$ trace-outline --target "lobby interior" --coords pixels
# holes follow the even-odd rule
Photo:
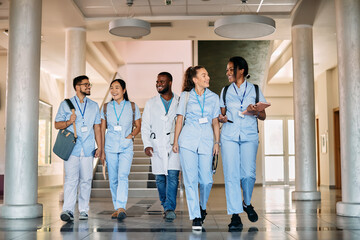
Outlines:
[[[124,0],[0,0],[0,206],[18,206],[6,201],[6,191],[11,191],[11,200],[18,194],[24,197],[31,191],[36,192],[35,203],[42,205],[42,216],[32,218],[4,217],[0,211],[0,239],[360,239],[360,192],[356,174],[359,170],[360,134],[356,125],[360,116],[360,111],[343,107],[349,104],[354,109],[360,98],[354,90],[359,89],[359,42],[346,40],[360,38],[359,26],[344,19],[346,14],[351,19],[359,19],[360,5],[357,0],[249,0],[245,4],[240,0],[172,0],[169,6],[162,0],[134,0],[130,8]],[[97,171],[97,159],[94,160],[94,176],[92,197],[90,203],[89,221],[80,221],[76,212],[73,224],[60,221],[64,176],[62,160],[51,151],[57,135],[53,122],[60,103],[64,98],[73,96],[72,74],[86,74],[93,85],[90,98],[101,105],[110,99],[108,92],[110,82],[115,76],[126,80],[130,99],[143,108],[147,100],[157,94],[155,87],[157,72],[168,71],[174,76],[173,91],[177,94],[181,93],[183,73],[191,65],[204,65],[211,77],[210,89],[218,94],[227,83],[225,72],[227,59],[234,55],[242,55],[249,61],[251,81],[259,85],[271,107],[267,111],[267,121],[259,123],[259,146],[256,171],[257,177],[252,203],[259,215],[259,220],[252,224],[242,212],[243,230],[238,232],[227,232],[230,218],[227,214],[221,156],[207,208],[208,214],[201,234],[192,232],[183,188],[179,189],[176,219],[171,223],[165,221],[150,172],[150,159],[144,160],[142,144],[139,137],[135,140],[134,173],[140,174],[135,169],[146,168],[146,183],[138,183],[136,177],[132,180],[131,191],[127,207],[128,217],[122,222],[109,219],[113,210],[108,187]],[[11,136],[8,114],[13,105],[9,104],[13,65],[10,38],[16,39],[16,35],[10,36],[11,14],[20,15],[15,6],[30,4],[28,12],[40,12],[41,20],[38,82],[29,88],[38,88],[39,112],[38,139],[36,158],[36,182],[27,185],[14,169],[9,167],[6,137]],[[276,31],[270,35],[251,39],[227,39],[214,34],[214,22],[222,17],[243,13],[265,15],[276,21]],[[151,34],[138,38],[119,37],[110,34],[108,25],[111,20],[129,16],[145,20],[151,23]],[[25,188],[6,190],[6,176],[18,178]],[[341,27],[345,22],[353,35]],[[305,123],[309,118],[312,122],[309,127]],[[306,75],[306,85],[299,84],[303,80]],[[299,135],[307,130],[310,135]],[[30,30],[29,35],[38,33]]]

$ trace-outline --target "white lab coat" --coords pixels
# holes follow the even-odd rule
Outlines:
[[[170,142],[170,132],[174,130],[174,121],[179,100],[179,96],[175,95],[175,93],[167,115],[163,104],[159,94],[147,101],[143,112],[142,119],[141,132],[144,149],[148,147],[152,147],[154,151],[151,160],[153,174],[162,175],[167,175],[167,170],[180,170],[180,164],[179,155],[173,152]]]

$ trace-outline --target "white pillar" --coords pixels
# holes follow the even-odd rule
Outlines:
[[[4,205],[1,206],[0,213],[0,217],[12,219],[27,218],[34,218],[42,216],[42,205],[37,203],[38,189],[38,133],[40,65],[41,24],[42,4],[42,0],[11,0],[10,5],[8,64],[7,96],[6,123],[6,151]]]
[[[293,74],[294,82],[293,86],[294,96],[294,112],[295,134],[295,190],[292,194],[292,200],[320,200],[321,196],[319,191],[317,191],[316,176],[315,121],[314,78],[313,64],[312,25],[296,25],[292,27],[292,41],[293,63]]]
[[[360,0],[335,0],[336,12],[337,37],[338,55],[339,99],[340,122],[341,156],[342,201],[337,203],[336,208],[337,214],[343,216],[360,217],[360,124],[360,38],[360,29],[359,25],[360,19]]]
[[[70,28],[66,29],[65,52],[66,79],[65,80],[65,92],[64,94],[65,98],[69,98],[75,95],[75,91],[73,87],[73,79],[78,76],[86,74],[86,29],[78,27],[80,28]]]
[[[78,76],[86,74],[86,32],[85,28],[80,27],[74,28],[66,28],[65,51],[65,61],[66,75],[64,91],[64,98],[70,98],[75,95],[75,91],[73,87],[73,79]],[[63,201],[64,197],[62,191],[59,195],[59,201]]]

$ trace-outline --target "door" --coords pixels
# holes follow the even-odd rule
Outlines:
[[[264,121],[264,184],[280,184],[287,185],[294,184],[295,178],[295,155],[294,132],[294,120],[288,117],[282,117],[280,118],[274,118],[268,119]]]
[[[341,189],[341,157],[340,138],[340,128],[339,111],[338,109],[334,109],[334,147],[335,167],[335,188],[337,189]]]

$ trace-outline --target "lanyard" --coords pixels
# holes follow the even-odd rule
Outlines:
[[[203,117],[205,102],[205,95],[206,89],[204,89],[203,98],[203,106],[201,106],[201,104],[199,100],[198,95],[195,90],[194,88],[194,90],[195,94],[200,107],[202,112],[202,117]]]
[[[167,115],[173,99],[173,96],[170,100],[168,106],[166,106],[165,101],[167,101],[160,96],[161,99],[166,111],[166,114],[164,115]]]
[[[76,99],[76,97],[74,98],[75,100],[77,105],[82,116],[83,122],[84,125],[84,117],[87,104],[87,99],[85,102],[84,111],[82,111]]]
[[[124,103],[120,114],[118,117],[115,106],[115,101],[113,101],[113,105],[115,114],[117,119],[117,125],[119,125],[119,121],[124,109],[125,103],[126,105],[126,100],[124,100]]]
[[[246,82],[245,89],[241,100],[237,90],[235,86],[235,82],[233,86],[236,93],[240,100],[241,106],[241,112],[243,109],[243,103],[245,96],[247,88],[247,80]]]

